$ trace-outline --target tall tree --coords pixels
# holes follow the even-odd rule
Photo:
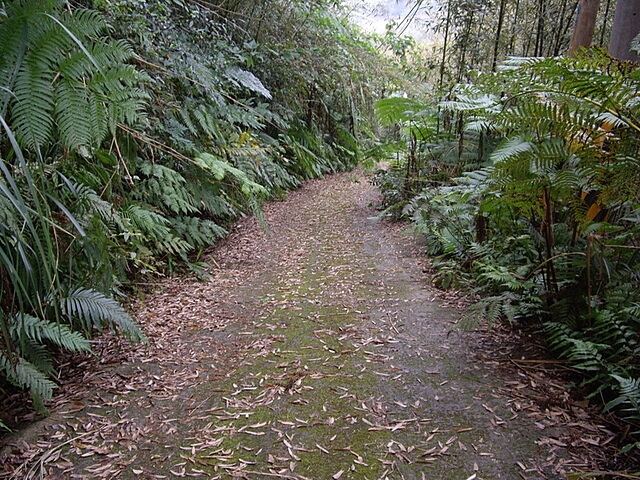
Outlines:
[[[562,3],[557,25],[555,29],[555,40],[553,46],[552,56],[558,56],[563,48],[566,37],[572,24],[572,20],[576,12],[579,2],[571,0],[563,0]]]
[[[500,43],[503,24],[504,22],[504,16],[506,0],[501,0],[500,3],[498,17],[498,22],[494,44],[493,56],[492,65],[492,71],[495,71],[497,63],[498,51]]]
[[[617,59],[626,60],[637,61],[638,57],[635,51],[630,50],[632,40],[640,34],[640,0],[618,0],[616,7],[608,53]]]
[[[595,29],[596,22],[599,5],[599,0],[580,0],[578,8],[578,16],[568,51],[569,55],[573,55],[576,50],[582,47],[586,48],[590,47]]]
[[[534,56],[542,56],[543,52],[545,33],[545,26],[546,4],[546,0],[539,0],[538,5],[538,20],[536,32],[536,41],[535,45]]]
[[[447,11],[445,24],[444,31],[444,42],[442,55],[442,59],[440,64],[439,81],[439,87],[442,91],[444,80],[444,76],[446,65],[447,53],[447,49],[449,38],[449,32],[451,20],[452,9],[451,0],[448,1],[447,7]]]
[[[611,0],[607,0],[606,3],[603,21],[602,22],[602,26],[600,32],[599,46],[604,48],[605,43],[605,34],[607,30],[607,26],[609,18],[611,7]]]

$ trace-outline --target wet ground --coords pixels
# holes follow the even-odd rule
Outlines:
[[[153,479],[157,478],[430,479],[565,478],[544,467],[558,424],[536,415],[523,395],[509,395],[510,390],[525,391],[522,378],[478,357],[478,338],[457,328],[461,311],[442,304],[425,280],[418,241],[398,225],[390,225],[376,217],[376,191],[359,175],[349,173],[310,183],[284,201],[266,206],[267,232],[251,219],[240,223],[228,240],[205,258],[214,268],[207,282],[188,277],[167,280],[135,304],[136,315],[149,334],[150,345],[132,347],[104,339],[103,364],[90,359],[76,367],[49,418],[35,423],[27,434],[9,439],[14,478],[98,478]]]

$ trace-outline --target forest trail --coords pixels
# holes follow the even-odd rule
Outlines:
[[[103,365],[89,358],[75,369],[47,419],[33,425],[30,439],[15,444],[13,462],[24,461],[15,478],[89,478],[154,479],[158,478],[431,479],[562,478],[554,472],[577,464],[575,459],[564,459],[557,424],[568,420],[562,410],[549,407],[544,414],[527,395],[532,379],[501,368],[498,361],[478,360],[479,340],[475,334],[462,334],[456,327],[461,312],[442,304],[426,284],[416,241],[399,227],[376,219],[376,190],[359,174],[347,173],[308,183],[285,200],[265,206],[266,233],[254,219],[244,220],[205,260],[217,266],[206,283],[187,276],[169,280],[135,305],[135,314],[151,339],[147,346],[121,344],[105,353]]]

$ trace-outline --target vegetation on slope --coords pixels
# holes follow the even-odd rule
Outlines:
[[[574,382],[588,398],[600,403],[606,412],[615,412],[626,421],[625,429],[637,436],[640,432],[640,256],[640,185],[638,157],[640,145],[640,109],[637,101],[640,85],[638,64],[617,60],[600,49],[575,51],[572,57],[509,57],[492,72],[491,64],[484,65],[486,71],[454,75],[462,63],[442,63],[444,71],[436,98],[418,94],[408,98],[395,96],[379,101],[376,106],[381,121],[386,123],[393,146],[401,139],[402,151],[394,157],[391,169],[378,175],[388,213],[410,218],[428,241],[428,252],[434,256],[435,279],[441,286],[468,285],[481,297],[471,313],[475,319],[541,327],[552,350],[578,373]],[[460,44],[470,49],[482,44],[486,37],[469,37]],[[456,42],[467,31],[450,23]],[[487,2],[496,14],[504,2]],[[509,53],[519,53],[517,34]],[[537,48],[534,54],[556,53]],[[468,14],[478,13],[470,6]],[[520,2],[521,7],[534,2]]]
[[[203,273],[205,266],[198,263],[198,253],[226,233],[224,228],[241,215],[259,213],[262,200],[283,195],[307,179],[353,166],[359,159],[357,136],[370,127],[371,97],[385,82],[379,71],[373,81],[369,74],[380,61],[371,43],[329,9],[329,2],[246,1],[234,2],[99,0],[94,1],[20,0],[0,3],[0,95],[2,99],[0,143],[0,373],[10,383],[29,390],[39,406],[52,395],[56,373],[54,355],[57,350],[88,351],[94,330],[107,327],[142,341],[144,335],[115,299],[132,274],[171,271],[180,261]]]

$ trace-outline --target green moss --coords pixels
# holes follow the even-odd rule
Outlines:
[[[248,353],[247,359],[220,388],[234,392],[231,403],[217,398],[217,407],[223,407],[227,419],[214,421],[215,428],[229,427],[219,448],[230,454],[217,465],[254,461],[263,468],[275,467],[294,468],[294,473],[313,478],[329,478],[341,470],[359,478],[374,478],[384,471],[385,446],[393,439],[389,430],[371,430],[372,425],[384,424],[385,419],[365,406],[377,395],[379,379],[368,369],[362,372],[362,365],[367,363],[366,354],[352,342],[360,337],[361,316],[356,309],[345,306],[338,298],[322,293],[329,286],[325,271],[332,269],[347,270],[351,265],[339,259],[333,266],[320,261],[316,269],[314,258],[309,258],[303,274],[294,282],[287,278],[281,280],[274,286],[272,279],[263,279],[265,293],[254,292],[268,310],[254,328],[255,339],[278,336],[278,340],[267,347],[260,345]],[[363,285],[356,294],[361,298],[370,293]],[[206,463],[212,464],[209,451],[199,456]],[[240,392],[242,385],[252,388]],[[315,297],[321,301],[308,301]]]

